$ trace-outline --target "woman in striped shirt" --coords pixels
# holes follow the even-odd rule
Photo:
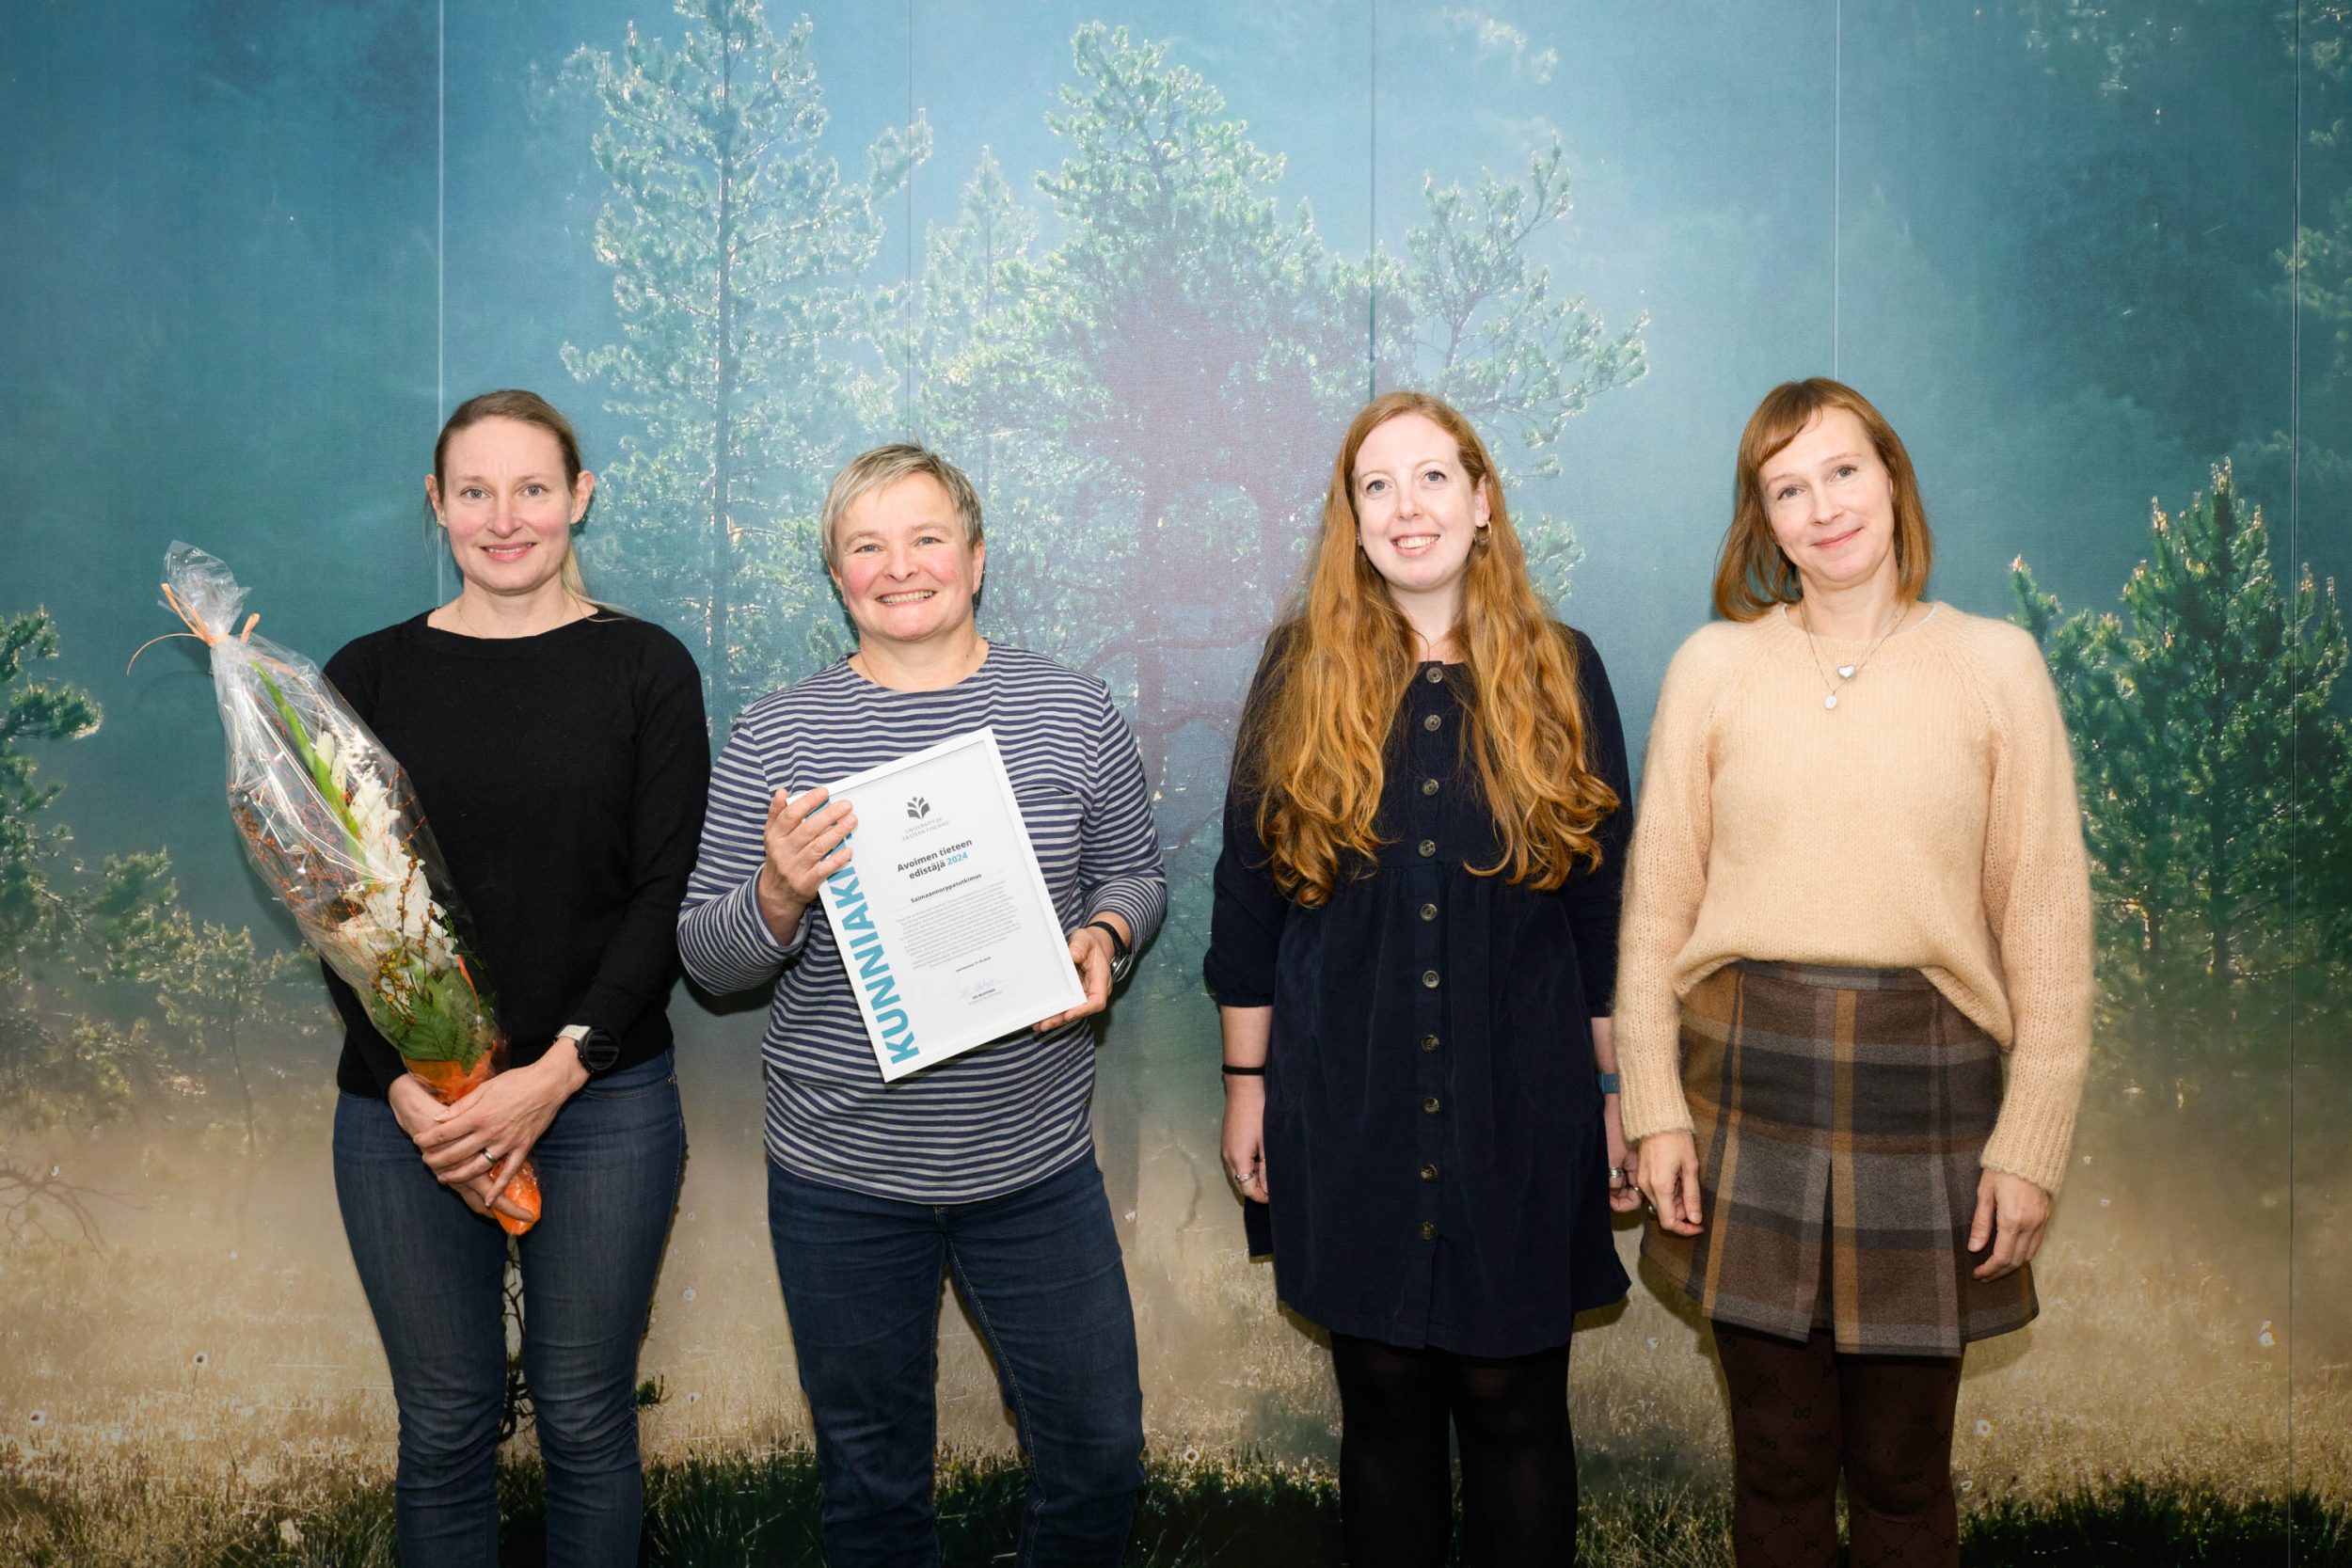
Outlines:
[[[820,518],[825,562],[859,635],[855,654],[742,710],[714,773],[706,832],[680,921],[680,950],[690,974],[721,992],[773,985],[764,1052],[771,1230],[819,1457],[825,1556],[834,1565],[933,1558],[934,1370],[941,1275],[947,1270],[988,1342],[1033,1476],[1020,1530],[1020,1560],[1115,1563],[1123,1549],[1142,1478],[1140,1398],[1134,1323],[1118,1242],[1090,1146],[1095,1014],[1163,914],[1167,892],[1136,742],[1102,685],[1033,654],[987,642],[973,621],[986,558],[977,497],[959,468],[921,448],[896,444],[862,454],[834,478]],[[892,1084],[882,1081],[818,886],[850,860],[849,801],[828,802],[822,784],[985,725],[992,727],[1085,990],[1086,1003],[1024,1032]]]

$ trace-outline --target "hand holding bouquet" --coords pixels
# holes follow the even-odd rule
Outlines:
[[[217,704],[228,741],[230,807],[250,859],[323,958],[358,994],[376,1028],[443,1104],[455,1103],[500,1070],[507,1050],[479,969],[461,933],[446,868],[405,772],[310,660],[251,633],[257,614],[233,630],[245,596],[223,562],[198,548],[175,542],[167,554],[166,601],[209,646]],[[524,1215],[493,1211],[502,1228],[518,1236],[537,1221],[542,1203],[536,1179],[527,1160],[513,1173],[501,1200]]]

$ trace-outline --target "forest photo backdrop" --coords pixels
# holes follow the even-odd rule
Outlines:
[[[1330,1549],[1336,1403],[1321,1347],[1277,1310],[1216,1164],[1216,1019],[1197,982],[1230,730],[1260,640],[1293,585],[1341,426],[1375,390],[1421,385],[1464,406],[1494,445],[1544,587],[1607,657],[1638,751],[1665,657],[1701,621],[1740,420],[1774,380],[1836,372],[1878,401],[1913,445],[1939,543],[1935,594],[2041,636],[2073,724],[2102,921],[2097,1057],[2033,1328],[1972,1355],[1958,1452],[1974,1562],[2352,1560],[2352,789],[2345,638],[2332,586],[2352,557],[2352,14],[2331,0],[1432,4],[754,5],[35,1],[0,68],[0,1557],[51,1562],[389,1562],[390,1395],[335,1217],[325,1156],[335,1040],[314,968],[236,855],[202,663],[173,643],[122,665],[167,620],[153,588],[174,536],[227,558],[276,639],[318,657],[451,591],[420,510],[433,432],[469,392],[523,384],[573,413],[602,483],[582,550],[596,593],[675,629],[703,663],[714,723],[846,646],[812,531],[825,479],[859,448],[912,436],[949,452],[979,483],[993,558],[982,627],[1104,678],[1143,739],[1175,905],[1104,1036],[1096,1119],[1143,1333],[1152,1474],[1137,1561],[1257,1563]],[[814,1474],[760,1209],[755,1013],[678,996],[692,1159],[644,1362],[655,1561],[771,1561],[814,1553]],[[1573,1377],[1593,1562],[1723,1561],[1722,1402],[1698,1325],[1643,1286],[1578,1338]],[[978,1344],[951,1309],[941,1375],[949,1558],[977,1562],[1009,1543],[1010,1433]],[[513,1550],[533,1549],[528,1402],[517,1397]]]

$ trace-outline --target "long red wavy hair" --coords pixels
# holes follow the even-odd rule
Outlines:
[[[1486,447],[1466,418],[1441,400],[1415,391],[1394,391],[1369,403],[1352,420],[1330,474],[1319,543],[1303,591],[1274,640],[1240,737],[1236,780],[1258,798],[1257,824],[1278,887],[1306,908],[1325,904],[1341,876],[1370,862],[1384,842],[1375,830],[1391,736],[1417,661],[1414,633],[1359,544],[1353,465],[1373,430],[1402,414],[1422,414],[1455,439],[1466,477],[1488,498],[1489,524],[1471,549],[1455,641],[1470,676],[1462,746],[1475,765],[1502,847],[1498,863],[1471,870],[1548,890],[1561,885],[1578,860],[1597,867],[1601,854],[1596,829],[1621,802],[1591,769],[1575,640],[1552,619],[1534,589]]]

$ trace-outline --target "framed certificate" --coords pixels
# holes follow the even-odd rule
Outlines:
[[[884,1081],[895,1081],[1083,1004],[1084,992],[991,728],[984,727],[828,785],[831,799],[851,800],[858,819],[850,863],[820,884],[821,898]]]

